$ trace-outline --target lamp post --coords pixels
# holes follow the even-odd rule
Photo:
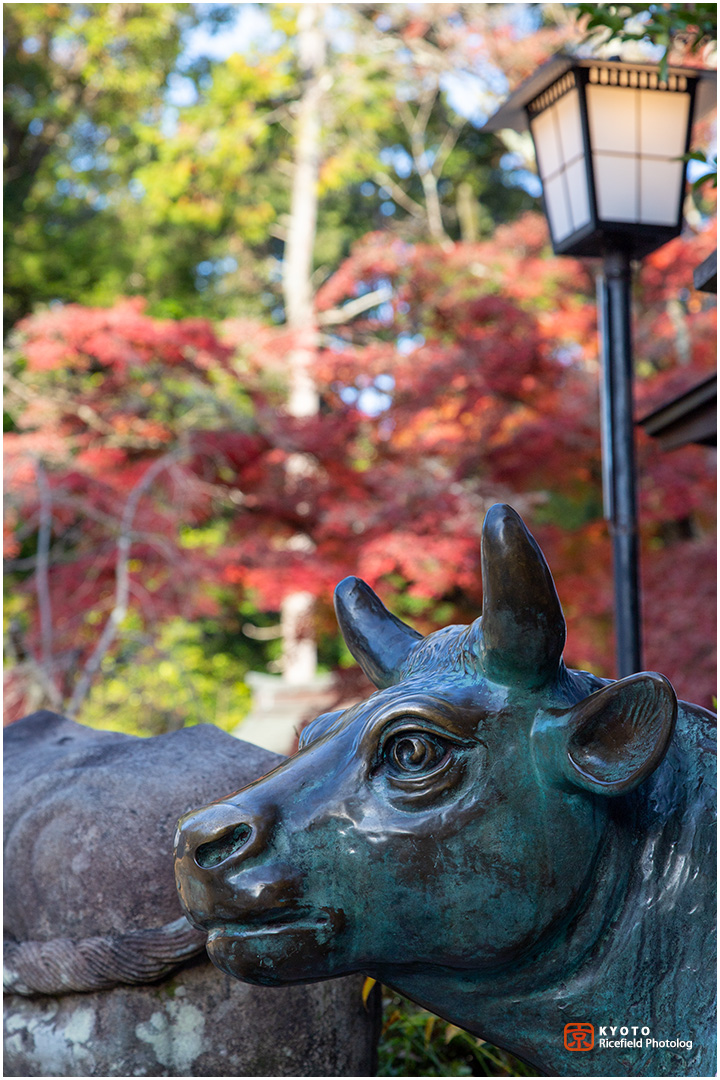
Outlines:
[[[655,65],[596,59],[580,59],[560,54],[549,61],[519,87],[483,127],[487,131],[531,129],[554,253],[576,256],[594,256],[603,259],[597,286],[602,364],[601,421],[604,505],[613,545],[617,671],[618,678],[642,669],[633,412],[633,369],[631,319],[631,264],[681,233],[686,164],[681,158],[688,152],[692,121],[714,105],[715,72],[670,67],[663,81]]]

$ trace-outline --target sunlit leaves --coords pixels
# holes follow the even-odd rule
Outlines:
[[[137,151],[137,123],[159,122],[162,112],[164,83],[177,58],[182,32],[198,20],[190,4],[99,4],[71,5],[13,4],[4,7],[5,61],[4,129],[6,152],[5,200],[6,222],[13,220],[8,238],[5,281],[11,321],[26,312],[34,299],[51,298],[44,255],[52,245],[52,232],[65,239],[74,229],[83,235],[85,261],[73,249],[53,252],[51,259],[58,267],[49,277],[64,277],[63,299],[67,297],[67,268],[76,253],[80,280],[73,283],[74,296],[83,291],[86,296],[101,273],[101,263],[86,255],[89,243],[110,249],[118,218],[112,207],[133,168],[132,155]],[[104,209],[102,229],[95,228],[95,217]]]
[[[606,43],[646,42],[663,48],[659,63],[661,78],[665,78],[672,50],[674,61],[686,61],[704,48],[717,43],[717,5],[713,3],[651,3],[607,4],[580,3],[572,6],[584,19],[587,35],[595,44],[599,41]]]
[[[292,171],[294,107],[300,84],[292,36],[298,8],[270,6],[274,25],[266,50],[200,66],[193,99],[172,111],[159,106],[189,12],[179,5],[61,5],[45,25],[31,5],[13,5],[10,23],[19,62],[11,71],[10,111],[25,140],[18,161],[44,147],[35,170],[15,175],[10,283],[22,311],[42,300],[85,298],[85,305],[52,303],[21,324],[12,343],[7,397],[7,547],[23,648],[36,655],[40,634],[37,608],[38,462],[46,471],[52,504],[50,599],[54,614],[55,679],[67,691],[114,607],[123,512],[151,467],[168,459],[138,502],[129,539],[130,621],[108,659],[108,679],[130,638],[177,616],[232,625],[228,612],[250,602],[271,618],[287,594],[302,588],[317,597],[317,632],[336,633],[329,598],[337,580],[358,572],[423,631],[480,612],[479,534],[486,507],[500,498],[516,505],[536,532],[555,573],[570,626],[568,661],[609,675],[613,669],[609,542],[601,514],[594,267],[576,260],[551,258],[543,217],[530,213],[494,229],[532,199],[505,186],[499,143],[458,120],[443,78],[451,57],[459,70],[501,63],[511,80],[531,69],[559,36],[553,29],[518,44],[497,5],[446,13],[339,6],[323,85],[319,223],[315,254],[319,332],[310,345],[283,326],[278,294]],[[706,560],[712,527],[713,479],[706,453],[695,447],[664,456],[643,437],[639,444],[645,573],[667,603],[648,603],[648,651],[685,694],[702,699],[709,684],[709,607],[672,568],[673,560]],[[635,334],[640,412],[712,369],[715,354],[714,307],[691,289],[692,273],[715,243],[710,233],[672,242],[645,260],[637,289]],[[315,351],[311,370],[321,401],[319,414],[301,419],[287,415],[288,357],[300,344]],[[418,164],[434,162],[450,146],[436,177],[444,244],[428,243],[429,218]],[[482,204],[474,240],[460,243],[458,188]],[[178,643],[163,670],[174,688],[183,656],[202,679],[208,666]],[[214,325],[187,316],[202,310],[233,317]],[[679,609],[684,641],[673,646],[670,626]],[[493,35],[470,34],[485,18],[493,24]],[[413,158],[412,126],[425,127]],[[116,301],[129,290],[145,300]]]

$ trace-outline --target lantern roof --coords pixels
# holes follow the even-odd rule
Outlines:
[[[496,113],[492,115],[480,129],[486,132],[494,132],[508,128],[518,131],[528,130],[527,105],[572,68],[589,68],[607,64],[619,69],[658,71],[658,63],[623,61],[616,58],[580,57],[563,52],[559,52],[543,64],[512,93]],[[668,75],[680,75],[698,80],[693,118],[698,119],[716,106],[717,71],[709,69],[675,66],[668,66]]]

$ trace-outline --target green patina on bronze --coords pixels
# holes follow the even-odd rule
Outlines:
[[[374,976],[445,1018],[513,1052],[549,1075],[713,1076],[715,1069],[715,952],[710,940],[715,926],[714,717],[700,707],[680,702],[664,676],[644,672],[614,683],[564,666],[565,624],[553,581],[540,549],[510,506],[493,506],[483,525],[483,616],[470,626],[453,626],[424,638],[388,613],[372,590],[356,578],[347,578],[336,591],[337,616],[349,647],[379,691],[357,707],[319,717],[304,731],[299,754],[253,784],[180,820],[175,871],[182,904],[193,924],[209,931],[208,952],[221,970],[262,986],[311,981],[359,970]],[[596,1043],[590,1052],[565,1049],[565,1024],[593,1023]],[[621,1027],[636,1046],[602,1046],[602,1038],[619,1041]]]

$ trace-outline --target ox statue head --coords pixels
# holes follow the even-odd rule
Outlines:
[[[583,895],[603,837],[611,801],[640,785],[661,763],[673,731],[678,704],[670,684],[660,675],[645,672],[611,684],[564,667],[565,622],[551,575],[537,544],[512,508],[498,504],[487,513],[482,536],[483,615],[469,626],[452,626],[424,637],[394,617],[365,583],[349,577],[336,588],[336,611],[348,647],[379,691],[349,710],[321,715],[304,730],[299,752],[266,776],[230,796],[185,816],[177,828],[176,869],[180,900],[192,924],[209,932],[208,951],[218,967],[245,981],[269,985],[321,979],[362,970],[402,988],[402,973],[412,970],[493,973],[529,955],[566,923]]]

